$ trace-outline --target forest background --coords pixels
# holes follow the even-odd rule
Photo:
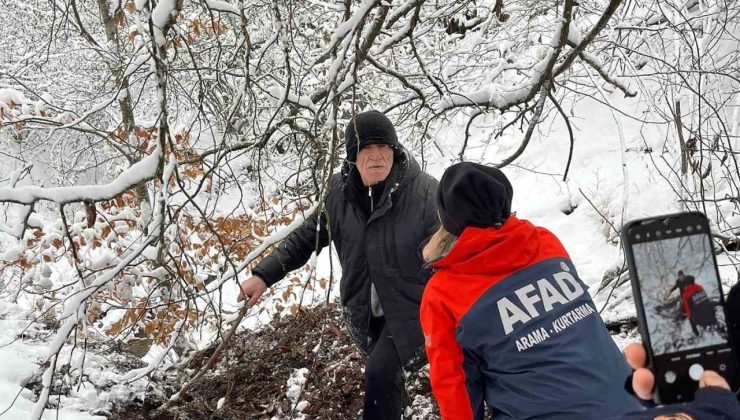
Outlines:
[[[229,345],[256,345],[233,337],[265,330],[281,319],[299,323],[306,308],[327,308],[336,302],[340,269],[329,248],[271,290],[261,304],[250,310],[236,302],[238,284],[257,260],[321,206],[329,177],[343,164],[343,130],[352,115],[371,108],[384,112],[395,123],[400,139],[427,172],[438,177],[448,165],[463,160],[502,167],[515,185],[514,208],[518,215],[550,229],[562,239],[618,344],[634,338],[634,309],[618,231],[631,218],[696,209],[711,219],[713,243],[725,288],[737,281],[740,183],[740,70],[738,66],[740,5],[734,0],[127,0],[0,0],[0,180],[0,412],[10,418],[87,418],[112,415],[112,406],[159,399],[168,407],[183,403],[190,387],[222,368]],[[311,403],[300,394],[314,372],[308,365],[279,378],[282,404],[261,407],[265,416],[309,416]],[[426,419],[430,395],[418,396],[407,415]],[[181,375],[172,392],[152,386],[174,369]],[[337,328],[329,315],[319,325],[314,353],[322,353],[325,329]],[[236,400],[224,393],[210,409],[215,414]]]

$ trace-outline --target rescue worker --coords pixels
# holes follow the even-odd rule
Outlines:
[[[703,328],[713,328],[717,326],[717,321],[715,309],[715,303],[709,298],[701,285],[695,283],[695,276],[685,275],[683,271],[679,271],[675,285],[669,290],[669,294],[678,288],[681,298],[681,303],[682,313],[686,316],[690,323],[694,335],[700,335],[699,326]]]
[[[447,169],[442,177],[437,194],[437,205],[442,226],[423,249],[423,256],[436,271],[425,290],[421,307],[421,320],[429,363],[432,389],[444,420],[483,419],[485,403],[493,409],[496,419],[595,419],[607,414],[621,414],[641,407],[625,388],[630,369],[609,334],[565,249],[553,234],[511,214],[512,186],[504,174],[496,169],[472,163],[459,163]]]

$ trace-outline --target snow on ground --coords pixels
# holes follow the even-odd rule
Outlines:
[[[0,301],[0,417],[11,419],[25,419],[32,410],[36,397],[32,391],[21,387],[39,371],[38,362],[45,356],[46,346],[39,343],[36,335],[40,332],[34,328],[26,330],[29,323],[29,310],[20,305]],[[120,375],[111,369],[107,360],[88,353],[84,366],[86,379],[76,384],[70,394],[62,399],[62,407],[59,411],[51,409],[45,412],[44,419],[83,420],[104,419],[106,417],[90,414],[104,409],[109,401],[131,399],[137,391],[136,386],[112,385],[120,381]],[[59,359],[64,363],[69,363],[72,371],[82,364],[80,349],[70,356],[69,351]],[[95,388],[108,390],[100,392]],[[52,397],[51,402],[56,403],[56,399]]]
[[[294,419],[304,419],[305,415],[301,412],[308,406],[309,402],[301,399],[301,395],[310,371],[306,368],[299,369],[296,369],[288,379],[286,389],[287,387],[286,395],[292,403],[292,407],[293,411],[290,417]],[[278,420],[281,418],[277,416],[273,419]],[[281,413],[285,415],[289,413]]]
[[[56,375],[53,387],[68,390],[61,400],[53,392],[49,404],[60,409],[50,408],[45,411],[43,419],[104,420],[111,403],[129,401],[138,398],[143,398],[147,384],[147,379],[127,383],[124,379],[128,371],[140,367],[150,360],[151,356],[138,360],[95,343],[103,333],[93,325],[87,325],[92,338],[88,344],[78,342],[74,348],[66,347],[57,359],[57,366],[65,366],[68,373],[61,378]],[[36,394],[23,386],[30,383],[37,390],[40,385],[40,372],[43,364],[48,358],[49,342],[55,334],[54,320],[44,318],[34,319],[38,314],[38,304],[27,295],[19,294],[17,303],[8,302],[13,298],[6,295],[0,296],[0,418],[17,419],[27,419],[37,399]],[[71,266],[64,264],[56,264],[50,277],[53,284],[58,285],[66,279],[74,277]],[[84,351],[87,344],[89,351]],[[156,353],[156,346],[151,353]]]

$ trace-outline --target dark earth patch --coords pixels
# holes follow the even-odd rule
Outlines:
[[[182,370],[172,369],[156,382],[150,384],[151,391],[147,401],[114,407],[109,418],[125,420],[157,419],[264,419],[268,418],[355,419],[359,417],[363,399],[363,379],[364,355],[352,342],[340,326],[341,310],[333,304],[312,309],[302,310],[296,315],[275,320],[261,331],[241,334],[233,338],[215,369],[193,385],[184,401],[165,410],[156,410],[164,401],[164,395],[172,395],[186,379],[184,373],[191,374],[208,360],[215,347],[203,350]],[[408,391],[405,418],[430,419],[438,418],[436,405],[432,401],[427,368],[407,378]],[[296,410],[296,404],[286,396],[288,378],[299,368],[307,368],[309,372],[305,386],[297,401],[307,401],[308,405],[300,412]],[[220,398],[226,398],[222,408],[217,409]]]

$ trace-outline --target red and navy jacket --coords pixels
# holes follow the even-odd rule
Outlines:
[[[484,401],[493,408],[497,419],[594,419],[640,409],[640,404],[623,389],[630,370],[606,329],[584,285],[559,240],[547,230],[511,216],[500,229],[467,227],[449,254],[432,266],[437,270],[425,289],[421,306],[421,322],[425,337],[433,393],[438,403],[443,420],[483,419]]]
[[[692,317],[692,306],[691,301],[692,297],[698,293],[704,292],[704,289],[700,285],[694,284],[687,285],[682,291],[681,295],[683,306],[684,313],[690,318]],[[703,297],[707,296],[705,293]]]

